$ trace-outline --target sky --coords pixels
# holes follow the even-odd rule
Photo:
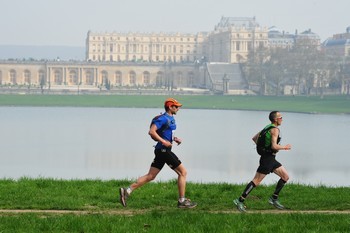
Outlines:
[[[349,0],[245,0],[130,0],[0,0],[0,45],[71,46],[85,46],[85,41],[88,31],[97,32],[139,32],[143,33],[152,32],[157,33],[161,32],[168,33],[179,32],[184,33],[211,32],[223,17],[255,17],[257,22],[263,27],[275,26],[282,31],[293,33],[297,30],[300,33],[309,29],[318,34],[322,41],[338,33],[344,33],[350,24],[350,15],[348,11],[350,4]]]

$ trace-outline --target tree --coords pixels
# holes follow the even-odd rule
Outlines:
[[[44,92],[44,87],[46,84],[46,82],[45,77],[41,77],[40,82],[41,93],[43,94]]]
[[[109,79],[106,79],[105,82],[105,88],[108,90],[112,89],[111,88],[111,84]]]
[[[271,89],[274,90],[276,95],[280,95],[282,93],[282,89],[281,86],[282,82],[287,82],[287,80],[285,80],[285,72],[287,68],[286,59],[287,50],[282,48],[276,48],[278,49],[271,50],[269,58],[265,64],[267,72],[267,80],[273,88]]]
[[[264,96],[265,92],[266,80],[266,70],[265,63],[269,56],[269,51],[267,48],[263,47],[260,47],[254,51],[253,49],[248,55],[247,60],[245,64],[243,69],[247,78],[249,82],[256,82],[260,84],[260,89],[259,94]]]

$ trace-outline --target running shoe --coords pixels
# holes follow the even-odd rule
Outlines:
[[[127,205],[126,201],[129,195],[126,188],[120,188],[120,202],[125,208]]]
[[[189,199],[186,199],[182,202],[178,201],[178,208],[193,208],[197,206],[197,203],[193,202]]]
[[[245,207],[244,202],[239,201],[239,199],[235,199],[233,202],[237,207],[237,209],[241,212],[246,212],[246,205]]]
[[[273,199],[275,198],[270,197],[268,201],[269,203],[270,204],[274,206],[276,208],[281,210],[286,208],[280,203],[278,199]]]

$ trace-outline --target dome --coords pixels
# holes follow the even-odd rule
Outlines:
[[[275,26],[270,26],[272,27],[268,28],[268,32],[271,33],[281,33],[281,30]]]

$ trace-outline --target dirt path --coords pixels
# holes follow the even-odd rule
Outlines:
[[[125,215],[129,216],[147,213],[154,210],[103,210],[99,211],[87,210],[44,210],[22,209],[0,209],[0,215],[11,214],[31,213],[46,214],[71,214],[82,215],[95,214],[118,215]],[[247,213],[276,214],[289,214],[293,213],[300,214],[350,214],[350,210],[341,210],[343,211],[337,210],[251,210],[246,212]],[[238,210],[214,211],[205,211],[199,210],[199,212],[215,213],[234,214],[239,214]]]

